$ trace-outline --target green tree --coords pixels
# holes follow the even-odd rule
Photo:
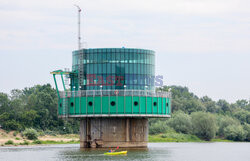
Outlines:
[[[230,125],[228,126],[224,129],[225,137],[230,140],[238,141],[242,141],[246,139],[247,132],[245,131],[241,125]]]
[[[10,101],[7,94],[1,93],[0,94],[0,114],[6,112],[10,111],[9,110],[9,105]]]
[[[22,134],[26,137],[28,138],[26,139],[33,140],[37,140],[38,138],[38,132],[34,129],[32,128],[28,128],[30,129],[25,129],[25,132],[24,130]]]
[[[201,98],[201,102],[203,103],[205,107],[207,112],[216,113],[218,110],[218,106],[217,106],[215,101],[214,101],[210,98],[207,96],[205,96]]]
[[[236,106],[242,108],[243,109],[247,109],[248,104],[249,106],[249,101],[243,99],[241,100],[237,100],[236,102]]]
[[[157,122],[156,122],[152,124],[151,125],[149,128],[149,134],[154,134],[165,133],[167,129],[166,123],[164,122],[159,121]]]
[[[212,114],[204,112],[195,112],[191,114],[192,120],[193,129],[193,133],[199,137],[200,138],[205,140],[209,140],[213,139],[216,133],[217,128],[216,126],[216,122],[215,118]]]
[[[225,136],[224,131],[224,129],[230,125],[238,125],[236,126],[240,125],[240,122],[236,119],[229,116],[219,115],[217,115],[217,124],[219,128],[218,131],[218,135],[222,137],[224,137]]]
[[[181,111],[179,111],[174,114],[173,114],[171,119],[170,119],[168,123],[170,127],[172,127],[177,132],[186,133],[186,134],[191,132],[192,130],[192,126],[191,117],[187,114],[186,114]]]
[[[246,130],[246,141],[250,141],[250,124],[245,124],[244,127],[245,132]]]
[[[224,113],[231,112],[232,110],[229,103],[225,100],[220,99],[217,103],[217,105],[221,108]]]
[[[237,119],[241,121],[242,125],[244,123],[250,123],[249,120],[250,122],[250,112],[246,110],[242,109],[237,109],[233,112],[233,116],[237,118]]]

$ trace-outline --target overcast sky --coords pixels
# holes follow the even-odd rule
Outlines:
[[[70,68],[72,63],[71,52],[77,48],[77,11],[73,4],[78,4],[83,10],[83,23],[82,27],[85,45],[88,48],[111,47],[143,48],[155,50],[156,54],[156,75],[164,75],[164,84],[186,86],[193,92],[199,96],[207,95],[215,100],[222,99],[233,102],[239,99],[250,99],[250,0],[244,0],[80,0],[44,0],[40,1],[28,0],[0,0],[0,91],[9,93],[11,89],[18,88],[30,87],[36,84],[54,83],[52,77],[48,72],[58,69]]]

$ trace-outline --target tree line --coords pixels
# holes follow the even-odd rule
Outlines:
[[[17,89],[11,90],[9,95],[5,93],[0,93],[0,122],[1,128],[8,131],[12,130],[23,131],[28,128],[32,128],[38,131],[42,131],[48,134],[55,133],[63,134],[68,133],[78,133],[79,127],[79,121],[74,119],[64,120],[57,117],[57,100],[58,102],[56,90],[52,88],[50,84],[46,84],[44,85],[37,85],[33,87],[29,88],[25,88],[21,90]]]
[[[174,86],[166,86],[162,89],[167,92],[170,87],[172,90],[172,115],[170,119],[151,119],[149,123],[150,124],[149,129],[150,134],[155,134],[164,133],[169,130],[173,130],[179,133],[187,134],[191,134],[195,135],[201,139],[206,140],[210,140],[214,138],[218,138],[231,140],[238,141],[250,141],[250,102],[247,100],[239,100],[234,103],[229,103],[225,100],[213,101],[210,97],[206,96],[200,98],[191,92],[190,93],[188,87]]]
[[[187,87],[175,86],[164,86],[163,90],[167,92],[170,87],[172,90],[172,100],[171,104],[172,115],[170,119],[160,119],[158,118],[150,119],[149,124],[149,130],[150,134],[166,133],[170,130],[179,133],[195,135],[204,140],[210,140],[214,138],[219,138],[240,141],[250,141],[250,104],[248,100],[239,100],[234,103],[229,103],[225,100],[221,100],[215,101],[206,96],[200,98],[191,92]],[[78,133],[79,131],[79,119],[72,119],[64,120],[57,117],[57,97],[56,90],[52,88],[50,84],[46,84],[44,85],[38,85],[29,88],[25,88],[21,90],[17,89],[12,90],[10,94],[0,93],[0,124],[1,128],[8,131],[12,130],[21,131],[30,128],[45,132],[46,134],[57,133],[55,134]]]

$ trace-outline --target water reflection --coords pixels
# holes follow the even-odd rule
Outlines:
[[[14,161],[18,160],[23,161],[83,161],[81,160],[94,161],[104,160],[108,161],[111,160],[126,161],[130,160],[137,161],[199,161],[219,161],[223,160],[232,161],[250,161],[250,155],[249,151],[250,147],[250,143],[150,143],[148,149],[136,149],[132,148],[128,149],[122,148],[118,150],[128,150],[128,154],[119,156],[107,156],[103,154],[111,149],[80,149],[79,145],[76,144],[72,145],[52,145],[40,146],[4,147],[0,147],[0,161]]]

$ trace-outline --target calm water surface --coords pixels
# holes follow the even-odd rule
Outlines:
[[[74,161],[87,160],[91,161],[104,160],[117,160],[122,161],[131,160],[140,161],[138,160],[149,161],[204,161],[250,161],[250,143],[150,143],[147,149],[127,149],[129,153],[125,156],[106,156],[102,154],[108,150],[106,149],[100,149],[94,150],[84,149],[80,149],[78,144],[70,145],[55,145],[43,146],[21,147],[0,147],[0,160],[3,161]]]

